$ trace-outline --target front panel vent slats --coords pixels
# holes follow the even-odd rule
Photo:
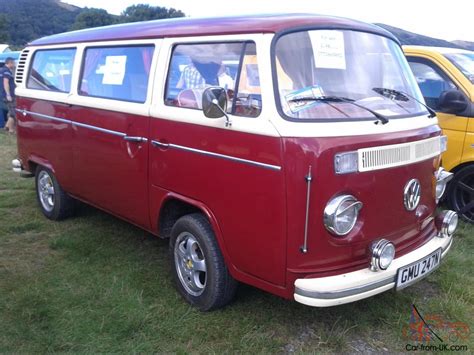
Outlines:
[[[441,145],[440,137],[436,137],[423,140],[406,143],[368,148],[358,150],[358,159],[359,171],[370,171],[388,168],[415,163],[421,161],[437,156],[441,153]]]

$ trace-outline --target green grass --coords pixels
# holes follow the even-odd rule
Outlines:
[[[401,329],[410,321],[410,304],[415,303],[423,314],[438,314],[447,320],[467,322],[473,329],[474,270],[472,252],[474,248],[474,228],[465,224],[461,225],[451,252],[438,271],[425,280],[399,293],[390,292],[352,304],[326,309],[310,308],[269,294],[247,286],[240,286],[235,302],[223,309],[212,313],[200,313],[186,304],[174,290],[169,271],[166,241],[159,240],[143,231],[93,208],[82,205],[76,217],[62,222],[52,222],[43,217],[36,204],[33,179],[22,179],[11,171],[10,162],[15,156],[15,138],[0,134],[0,352],[212,352],[305,352],[404,351],[407,341],[402,338]],[[473,350],[474,345],[472,336],[465,343]]]

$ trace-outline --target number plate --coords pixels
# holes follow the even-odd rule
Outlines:
[[[441,249],[438,250],[420,260],[413,263],[402,268],[398,269],[397,276],[396,289],[399,290],[404,288],[414,283],[420,279],[426,276],[433,271],[439,266],[441,259]]]

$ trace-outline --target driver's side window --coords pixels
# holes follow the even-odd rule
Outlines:
[[[207,87],[221,87],[225,89],[227,97],[227,112],[234,115],[253,117],[258,116],[261,110],[261,100],[260,83],[256,50],[256,45],[252,42],[221,42],[217,43],[178,44],[173,49],[168,74],[165,96],[165,105],[191,109],[202,109],[202,94]]]
[[[433,63],[427,60],[411,57],[407,58],[427,105],[439,112],[439,97],[443,91],[457,89],[456,85]]]

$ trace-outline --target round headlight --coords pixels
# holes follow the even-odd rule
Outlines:
[[[377,241],[372,244],[372,249],[371,270],[375,271],[380,270],[386,270],[390,265],[394,258],[395,254],[395,249],[394,244],[384,239],[380,239],[382,240]]]
[[[332,233],[341,236],[348,234],[353,228],[357,220],[359,211],[363,206],[362,202],[358,201],[353,195],[343,195],[333,198],[327,205],[324,211],[324,223],[326,228]]]

